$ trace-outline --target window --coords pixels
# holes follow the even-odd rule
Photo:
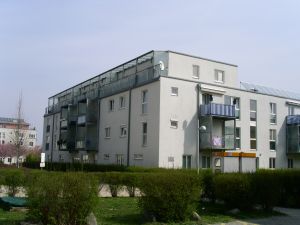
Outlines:
[[[119,165],[123,165],[124,163],[124,158],[123,154],[116,154],[116,164]]]
[[[142,90],[142,114],[146,114],[148,111],[148,106],[147,108],[148,102],[148,90],[144,90],[143,92]]]
[[[134,154],[134,160],[143,160],[143,154]]]
[[[208,156],[202,156],[202,168],[210,168],[211,167],[210,164],[211,160],[210,162],[210,157]]]
[[[275,168],[275,158],[269,158],[269,168]]]
[[[109,160],[110,156],[109,154],[104,154],[104,160]]]
[[[50,125],[47,125],[46,130],[47,133],[50,132]]]
[[[270,150],[276,150],[276,130],[274,129],[270,129]]]
[[[224,83],[224,71],[220,70],[215,70],[215,82]]]
[[[293,168],[293,159],[288,159],[288,168]]]
[[[114,111],[114,100],[109,100],[109,111]]]
[[[277,119],[276,116],[277,118],[276,113],[277,110],[276,109],[276,104],[274,103],[270,103],[270,123],[272,124],[276,124]]]
[[[293,106],[288,106],[288,115],[295,115],[295,107]]]
[[[35,135],[33,134],[29,134],[29,138],[31,139],[35,139]]]
[[[178,128],[178,121],[174,120],[170,120],[170,127],[176,129]]]
[[[210,104],[213,100],[213,96],[209,94],[203,94],[202,96],[202,100],[203,104]]]
[[[256,169],[259,169],[259,157],[256,157]]]
[[[105,130],[105,138],[110,138],[111,136],[111,128],[110,127],[106,127]]]
[[[61,153],[59,156],[59,161],[62,162],[64,161],[64,157]]]
[[[191,168],[191,160],[192,156],[190,155],[183,155],[183,161],[182,168],[189,169]]]
[[[7,159],[8,163],[11,163],[12,162],[11,157],[8,157]]]
[[[256,100],[252,100],[251,98],[250,103],[250,121],[256,121],[257,119],[257,102]]]
[[[241,147],[241,128],[240,127],[236,127],[236,140],[235,145],[236,149],[240,149]]]
[[[256,126],[250,126],[250,149],[255,150],[256,150],[257,146],[256,135]]]
[[[178,96],[178,87],[171,87],[171,95],[174,96]]]
[[[29,142],[29,146],[33,147],[31,146],[33,146],[33,142]]]
[[[6,141],[2,140],[2,144],[5,144],[5,142]]]
[[[120,127],[120,137],[126,137],[127,135],[127,127],[124,125]]]
[[[126,97],[122,96],[119,98],[119,105],[120,109],[124,109],[125,107],[125,98]]]
[[[193,78],[199,79],[200,71],[200,69],[198,65],[193,65]]]
[[[225,94],[224,99],[224,104],[227,105],[235,105],[235,111],[236,119],[239,119],[240,117],[240,98],[237,97],[227,96]]]
[[[146,123],[142,123],[142,146],[146,146],[147,144],[147,123],[145,122]]]

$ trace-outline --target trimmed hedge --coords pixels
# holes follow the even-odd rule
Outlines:
[[[164,222],[175,221],[183,221],[192,215],[192,212],[196,209],[196,205],[200,198],[200,190],[201,190],[199,177],[192,174],[180,172],[174,172],[172,173],[157,173],[147,174],[143,175],[139,187],[142,193],[142,197],[140,198],[139,205],[143,210],[145,215],[149,218],[154,218],[158,221]]]

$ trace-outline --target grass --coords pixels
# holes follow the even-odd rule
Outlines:
[[[5,211],[1,209],[0,210],[0,225],[17,225],[22,221],[25,219],[26,214],[23,212],[13,212]]]
[[[143,219],[142,213],[138,206],[138,198],[128,198],[124,197],[122,198],[99,198],[99,200],[94,211],[98,224],[105,225],[137,225],[141,224],[148,225],[194,225],[198,223],[191,221],[183,223],[153,223],[146,223]],[[202,224],[224,223],[229,222],[235,220],[243,220],[273,216],[283,215],[277,212],[273,212],[267,213],[259,211],[241,212],[236,215],[232,215],[228,213],[228,209],[223,205],[220,205],[204,203],[197,210],[202,219]],[[24,212],[12,212],[4,211],[0,208],[0,225],[17,225],[21,221],[25,219],[26,215]]]

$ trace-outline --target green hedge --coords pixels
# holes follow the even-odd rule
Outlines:
[[[140,207],[143,209],[145,215],[149,217],[154,217],[158,221],[166,222],[171,221],[184,221],[193,214],[191,213],[195,210],[197,201],[199,201],[200,197],[200,190],[201,190],[199,177],[192,174],[180,172],[174,172],[172,173],[154,173],[144,174],[141,178],[139,185],[142,195],[139,202]]]

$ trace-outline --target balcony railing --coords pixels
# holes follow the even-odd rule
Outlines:
[[[234,118],[236,117],[235,110],[235,106],[233,105],[227,105],[221,104],[211,103],[209,104],[201,105],[200,108],[200,116],[210,116],[223,117]]]
[[[234,134],[230,135],[226,135],[221,137],[219,136],[212,136],[208,133],[201,133],[200,136],[200,149],[204,149],[203,150],[207,149],[218,150],[233,150],[235,147],[235,138]]]

